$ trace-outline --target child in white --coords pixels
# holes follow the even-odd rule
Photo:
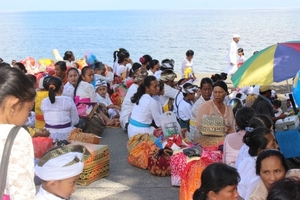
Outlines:
[[[110,119],[114,118],[119,117],[119,112],[121,108],[118,106],[113,104],[107,92],[107,85],[106,81],[103,81],[99,79],[96,83],[96,100],[99,105],[102,106],[102,110],[107,114]]]

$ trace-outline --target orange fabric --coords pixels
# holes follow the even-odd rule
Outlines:
[[[128,161],[130,164],[143,169],[147,169],[148,165],[148,159],[149,155],[157,149],[156,145],[151,141],[142,141],[133,149],[128,157]]]
[[[180,200],[190,200],[194,199],[192,198],[195,191],[195,190],[199,188],[201,184],[201,175],[205,167],[205,164],[200,160],[195,160],[188,163],[185,169],[181,175],[180,197]]]

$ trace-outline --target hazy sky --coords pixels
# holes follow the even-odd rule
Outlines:
[[[249,0],[245,1],[241,0],[146,0],[78,0],[1,0],[0,7],[0,11],[17,11],[40,10],[124,10],[167,9],[208,9],[249,8],[300,8],[300,0]]]

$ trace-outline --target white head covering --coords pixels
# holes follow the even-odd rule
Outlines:
[[[98,79],[95,84],[95,89],[97,90],[98,87],[103,86],[107,87],[107,82],[104,80]]]
[[[86,160],[90,154],[86,148],[80,145],[68,145],[51,150],[42,157],[39,162],[35,167],[35,174],[43,180],[45,181],[62,180],[70,178],[78,175],[82,172],[84,165],[84,160]]]
[[[240,35],[238,34],[233,34],[233,38],[240,38]]]

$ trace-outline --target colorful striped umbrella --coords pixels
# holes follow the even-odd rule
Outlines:
[[[300,70],[300,41],[293,41],[291,42],[278,43],[264,49],[250,57],[233,75],[231,79],[235,87],[238,86],[240,87],[252,85],[269,85],[275,82],[279,82],[295,77],[296,73]]]

